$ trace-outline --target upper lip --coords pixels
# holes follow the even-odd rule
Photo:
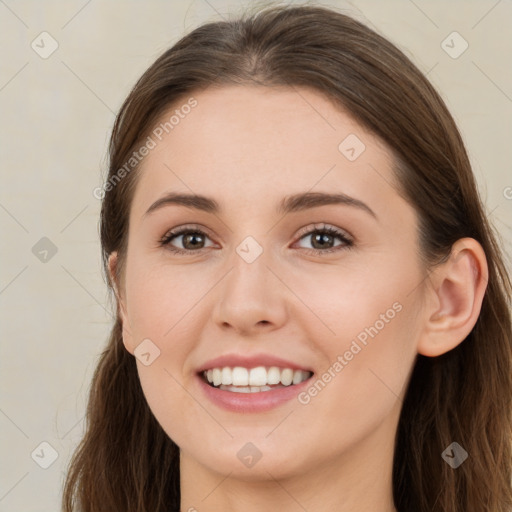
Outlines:
[[[231,367],[243,367],[249,369],[262,366],[267,367],[272,367],[289,368],[295,370],[305,370],[314,373],[309,367],[301,364],[268,354],[257,354],[249,356],[245,356],[234,354],[226,354],[207,361],[198,368],[198,373],[214,368]]]

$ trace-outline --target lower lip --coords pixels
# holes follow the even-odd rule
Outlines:
[[[263,412],[277,407],[297,397],[298,394],[310,385],[311,377],[299,384],[278,388],[272,390],[253,393],[241,393],[226,391],[213,387],[208,384],[198,375],[199,385],[205,394],[215,405],[228,410],[236,412]]]

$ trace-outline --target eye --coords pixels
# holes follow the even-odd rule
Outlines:
[[[206,248],[204,245],[206,239],[210,237],[205,232],[197,228],[188,226],[184,226],[172,230],[165,235],[160,241],[160,246],[165,246],[174,253],[183,254],[194,252],[198,252],[202,249]],[[170,241],[181,238],[181,242],[184,248],[185,249],[178,248],[172,245]]]
[[[308,231],[303,231],[298,241],[309,238],[310,237],[313,248],[300,247],[307,253],[318,255],[335,252],[353,247],[353,241],[347,233],[335,227],[321,224]],[[171,251],[177,254],[189,254],[193,252],[198,252],[208,247],[204,245],[209,236],[202,230],[193,226],[183,226],[168,232],[159,242],[161,246],[165,246]],[[176,239],[181,239],[182,248],[176,247],[170,242]],[[337,238],[341,242],[337,244],[335,242]]]
[[[322,224],[323,225],[315,225],[313,230],[311,229],[300,236],[300,240],[306,239],[310,238],[312,247],[311,249],[306,247],[305,252],[318,255],[335,252],[353,247],[353,241],[347,233],[335,227]],[[338,239],[341,243],[335,244],[335,239]]]

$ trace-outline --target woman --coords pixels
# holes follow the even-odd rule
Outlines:
[[[461,137],[444,103],[425,77],[395,46],[356,20],[325,7],[273,7],[235,21],[206,24],[191,32],[160,57],[139,80],[120,110],[111,137],[109,175],[102,192],[101,239],[106,275],[117,300],[117,319],[91,385],[86,434],[71,463],[63,499],[64,511],[296,511],[503,512],[511,510],[512,340],[510,310],[511,285],[499,248],[485,214]]]

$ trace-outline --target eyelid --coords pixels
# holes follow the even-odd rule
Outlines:
[[[184,224],[168,230],[166,232],[159,240],[162,245],[165,245],[165,241],[180,236],[189,232],[197,232],[202,233],[211,239],[213,238],[209,229],[199,224]],[[186,252],[192,252],[191,250]],[[197,252],[202,249],[199,249]]]
[[[315,224],[303,227],[295,236],[295,244],[307,235],[311,235],[318,231],[324,231],[342,240],[344,239],[343,244],[326,249],[321,249],[299,248],[307,254],[322,255],[338,252],[344,249],[350,249],[354,244],[354,237],[344,229],[325,223],[315,223]],[[166,233],[160,240],[159,245],[167,248],[173,253],[191,255],[195,253],[201,253],[206,249],[212,247],[204,247],[194,250],[181,249],[171,245],[170,241],[189,232],[196,232],[206,235],[211,241],[210,231],[202,225],[196,224],[185,224],[169,230]]]
[[[316,223],[311,226],[306,226],[300,229],[298,233],[294,236],[297,238],[300,238],[306,234],[308,234],[316,230],[332,229],[341,233],[345,236],[352,241],[354,241],[354,237],[347,231],[341,228],[325,223]],[[205,227],[199,224],[185,224],[174,228],[170,229],[166,232],[162,238],[163,239],[167,238],[171,233],[176,234],[183,232],[181,231],[189,230],[191,231],[196,230],[201,231],[208,235],[211,239],[211,232]]]
[[[325,230],[335,232],[340,236],[342,235],[346,238],[352,242],[354,242],[354,237],[347,231],[343,229],[327,223],[316,223],[311,226],[307,226],[301,229],[296,236],[299,239],[303,237],[304,235],[309,234],[315,231],[320,231]]]

